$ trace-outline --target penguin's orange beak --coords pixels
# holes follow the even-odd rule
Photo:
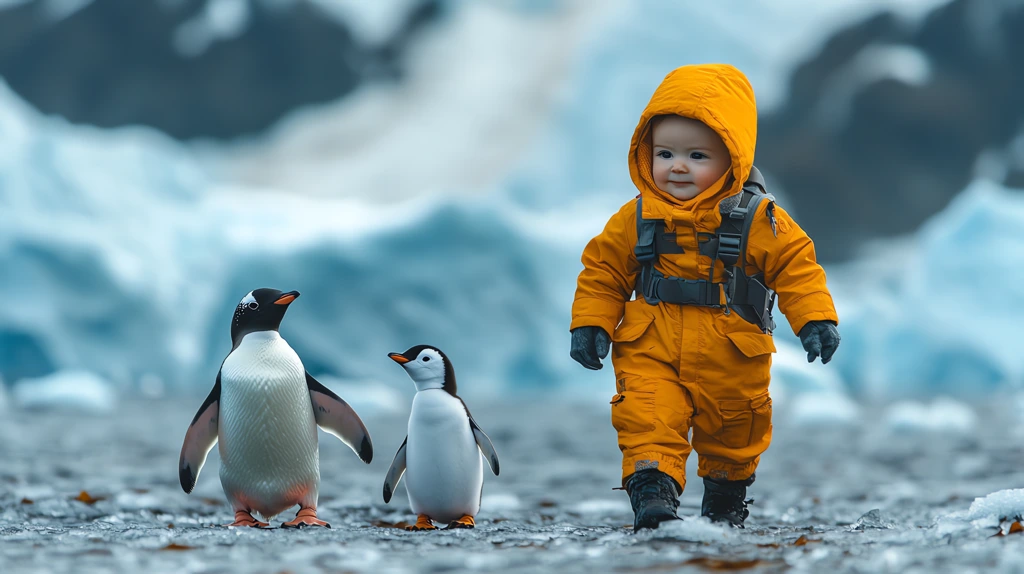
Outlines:
[[[399,353],[389,353],[389,357],[397,363],[404,364],[411,360]]]
[[[274,301],[274,304],[279,305],[285,305],[289,304],[293,301],[299,296],[299,292],[294,291],[284,294]]]

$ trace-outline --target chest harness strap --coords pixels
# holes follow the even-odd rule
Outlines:
[[[699,254],[723,261],[725,280],[720,282],[714,280],[714,261],[708,279],[695,280],[666,276],[654,267],[659,254],[679,254],[685,251],[677,244],[675,233],[665,233],[665,221],[644,219],[642,215],[642,198],[637,198],[637,243],[633,252],[641,266],[635,289],[652,306],[660,302],[716,308],[725,307],[727,314],[733,310],[743,319],[758,326],[763,332],[771,334],[775,327],[772,312],[776,293],[765,285],[763,272],[747,276],[745,268],[745,255],[750,228],[761,200],[769,201],[766,211],[773,233],[777,233],[774,212],[775,197],[765,191],[763,178],[756,168],[752,168],[750,177],[739,194],[723,199],[719,206],[722,216],[722,223],[714,234],[698,234]],[[725,304],[721,304],[721,295],[724,291]]]

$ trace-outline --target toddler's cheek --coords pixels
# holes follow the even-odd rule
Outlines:
[[[652,176],[656,185],[661,189],[664,190],[666,184],[669,167],[665,165],[664,161],[660,162],[656,159],[652,166]]]

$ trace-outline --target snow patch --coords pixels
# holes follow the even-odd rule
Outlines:
[[[657,530],[643,530],[635,535],[639,537],[676,540],[690,542],[721,542],[725,540],[736,538],[736,533],[730,528],[719,524],[715,524],[705,517],[686,516],[678,520],[674,520],[661,523]]]
[[[995,492],[984,497],[979,497],[974,500],[967,512],[966,519],[973,521],[993,518],[998,519],[1013,519],[1024,516],[1024,489],[1009,489]]]

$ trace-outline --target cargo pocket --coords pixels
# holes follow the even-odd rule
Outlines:
[[[743,355],[749,358],[753,358],[761,355],[775,353],[776,351],[772,336],[764,333],[738,332],[725,333],[726,335]]]
[[[639,434],[651,432],[655,429],[655,382],[647,381],[637,376],[625,376],[616,381],[619,392],[611,399],[611,415],[613,427],[621,434]]]
[[[719,401],[719,408],[722,420],[722,427],[717,438],[724,445],[731,448],[743,448],[761,440],[770,431],[772,411],[772,403],[769,393],[766,391],[750,399]]]
[[[616,328],[611,338],[613,343],[627,343],[635,341],[646,331],[654,319],[653,315],[638,305],[647,305],[647,302],[637,301],[633,301],[626,304],[623,320]]]

